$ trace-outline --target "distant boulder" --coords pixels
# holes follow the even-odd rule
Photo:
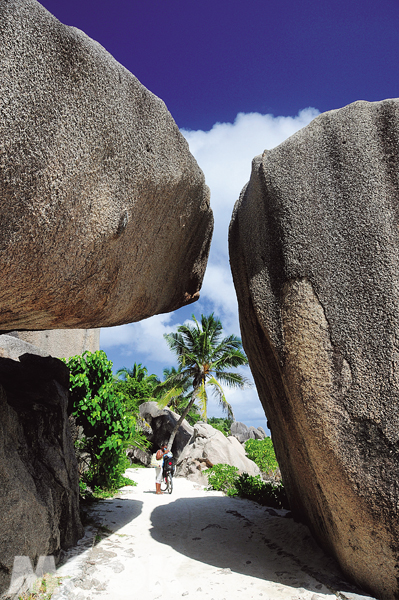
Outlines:
[[[159,409],[156,402],[145,402],[140,407],[140,415],[150,427],[150,432],[147,436],[152,445],[154,451],[163,445],[168,443],[171,434],[180,416],[167,408],[163,409]],[[191,438],[193,433],[193,429],[185,419],[183,421],[176,434],[172,447],[172,452],[175,458],[179,456]]]
[[[35,0],[8,0],[0,4],[0,149],[0,271],[0,330],[41,330],[61,328],[88,328],[121,324],[174,310],[198,299],[209,250],[213,220],[203,174],[189,150],[188,145],[163,102],[149,91],[99,44],[77,29],[63,25]]]
[[[207,478],[204,472],[206,469],[218,464],[226,464],[237,467],[240,472],[246,472],[252,475],[256,475],[260,474],[260,470],[255,463],[246,457],[244,449],[237,439],[231,436],[227,437],[221,432],[208,424],[199,422],[193,427],[193,435],[181,454],[177,463],[176,474],[187,478],[203,485],[207,485]]]
[[[248,427],[248,426],[241,422],[234,421],[231,426],[231,435],[238,439],[239,443],[244,443],[249,439],[265,439],[266,435],[263,429],[260,427],[256,429],[256,428],[252,426]]]
[[[128,458],[132,461],[137,462],[139,462],[147,467],[149,467],[151,462],[151,454],[150,452],[146,452],[136,447],[131,447],[127,449],[126,454]]]

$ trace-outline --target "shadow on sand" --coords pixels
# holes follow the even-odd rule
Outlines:
[[[302,524],[278,515],[275,511],[247,500],[216,496],[207,498],[184,498],[159,506],[153,510],[151,517],[152,524],[151,535],[158,542],[171,546],[178,552],[200,562],[222,569],[294,587],[307,589],[315,593],[342,592],[360,594],[365,593],[346,581],[336,561],[325,554],[312,537],[308,528]]]
[[[85,528],[85,535],[77,543],[77,545],[63,552],[59,562],[57,566],[59,567],[63,565],[73,558],[77,557],[88,549],[94,546],[101,540],[118,531],[128,523],[139,517],[142,511],[143,502],[138,500],[125,498],[113,498],[111,499],[104,499],[91,502],[81,507],[83,516],[83,521]]]

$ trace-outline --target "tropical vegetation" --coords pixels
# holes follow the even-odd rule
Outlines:
[[[271,475],[278,469],[278,465],[272,441],[270,437],[266,437],[262,440],[256,439],[250,439],[245,442],[245,450],[248,458],[255,462],[262,472]]]
[[[220,431],[227,437],[231,435],[231,426],[233,422],[233,419],[229,418],[214,417],[210,417],[209,419],[208,417],[208,424],[209,424],[214,428]]]
[[[163,370],[163,380],[150,373],[142,363],[134,363],[131,368],[124,367],[113,374],[113,366],[103,351],[87,352],[64,361],[70,369],[70,410],[81,433],[75,443],[80,458],[81,474],[80,488],[83,495],[95,489],[98,496],[105,494],[128,482],[122,475],[129,463],[126,458],[126,447],[135,446],[145,450],[149,444],[144,434],[139,409],[143,402],[156,400],[160,408],[167,406],[181,416],[169,440],[169,450],[179,426],[185,417],[193,425],[199,420],[207,420],[208,392],[215,394],[228,418],[211,417],[208,422],[225,434],[230,435],[230,429],[233,418],[233,410],[227,400],[223,389],[225,385],[242,389],[248,384],[247,379],[236,369],[248,363],[240,339],[234,335],[224,336],[221,321],[212,314],[208,316],[202,315],[199,322],[193,314],[191,322],[178,327],[177,331],[164,336],[169,347],[176,356],[177,365]]]
[[[192,314],[192,322],[179,326],[176,332],[165,334],[164,337],[171,351],[175,353],[179,369],[168,378],[168,384],[169,388],[166,397],[184,393],[184,386],[189,385],[192,389],[189,401],[171,435],[168,444],[168,449],[171,449],[177,430],[195,402],[199,407],[202,418],[206,423],[207,417],[208,387],[219,400],[222,409],[226,411],[229,418],[234,418],[232,408],[226,399],[222,384],[235,388],[243,389],[248,383],[247,379],[241,374],[235,371],[238,367],[247,365],[248,361],[242,349],[242,340],[233,334],[222,338],[223,330],[221,321],[212,314],[208,316],[202,315],[200,324]]]
[[[225,464],[217,464],[205,471],[208,479],[208,489],[220,491],[224,492],[227,496],[237,496],[248,499],[269,507],[289,509],[288,501],[285,492],[284,487],[282,483],[275,483],[268,481],[263,481],[259,475],[251,476],[247,473],[238,474],[238,469],[233,466]]]
[[[85,491],[86,487],[113,490],[130,481],[122,476],[128,465],[125,450],[129,443],[145,444],[145,438],[136,428],[136,420],[134,414],[126,410],[125,398],[115,385],[111,362],[102,350],[92,353],[86,352],[82,355],[75,356],[65,361],[70,370],[70,409],[78,428],[82,428],[82,434],[76,442],[80,455],[87,458],[81,471],[81,490]]]

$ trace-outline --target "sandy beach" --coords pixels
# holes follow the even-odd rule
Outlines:
[[[228,600],[234,598],[280,600],[332,600],[337,597],[355,600],[362,593],[347,582],[333,559],[327,556],[314,541],[307,527],[286,516],[287,511],[270,509],[247,500],[225,497],[221,492],[208,492],[203,487],[182,478],[175,478],[173,494],[155,495],[154,469],[129,469],[126,474],[139,484],[135,487],[122,488],[116,498],[99,501],[90,507],[86,534],[76,547],[67,553],[57,575],[63,577],[61,585],[52,600],[169,600],[186,596],[188,600]]]

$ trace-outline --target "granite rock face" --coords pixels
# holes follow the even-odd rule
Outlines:
[[[0,198],[0,264],[1,274],[0,327],[3,331],[101,327],[136,321],[154,314],[170,311],[197,300],[208,255],[213,223],[208,191],[203,175],[165,105],[97,43],[75,28],[64,26],[35,0],[10,0],[0,3]]]
[[[379,599],[399,598],[399,487],[399,155],[399,100],[388,100],[377,103],[357,102],[342,109],[323,114],[279,146],[254,159],[251,178],[236,205],[230,227],[230,259],[238,300],[243,343],[270,426],[279,464],[293,511],[307,521],[319,541],[335,555],[345,573]]]
[[[13,331],[8,334],[32,345],[49,355],[58,358],[70,358],[71,356],[80,355],[86,351],[95,352],[100,349],[100,329],[58,329],[54,330],[34,331]],[[0,345],[1,341],[3,336],[0,336]]]
[[[226,464],[237,467],[240,473],[246,472],[251,476],[259,475],[260,471],[256,464],[246,456],[244,448],[236,438],[232,436],[226,437],[223,433],[206,423],[198,422],[193,429],[193,434],[189,442],[185,447],[178,460],[176,467],[176,475],[185,477],[202,485],[207,485],[206,469],[218,464]]]
[[[154,452],[163,445],[168,443],[171,434],[180,416],[167,408],[163,409],[159,409],[156,402],[147,402],[140,405],[140,415],[150,427],[147,436],[152,445],[152,452]],[[184,448],[191,438],[193,433],[193,427],[184,419],[176,434],[171,450],[175,458],[179,457]],[[148,430],[144,429],[145,433]]]
[[[83,534],[79,513],[79,493],[77,465],[68,422],[67,409],[69,381],[69,371],[62,362],[54,358],[28,354],[23,354],[18,361],[0,357],[0,471],[1,475],[0,496],[1,507],[0,530],[0,594],[8,589],[15,556],[28,556],[34,566],[39,556],[59,556],[61,549],[74,545]]]
[[[49,355],[46,352],[38,348],[32,344],[22,340],[14,336],[8,335],[0,335],[0,357],[7,358],[18,361],[20,356],[27,353],[39,355],[44,357]]]

